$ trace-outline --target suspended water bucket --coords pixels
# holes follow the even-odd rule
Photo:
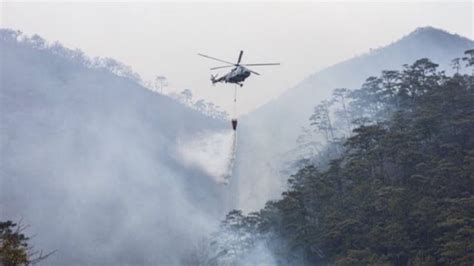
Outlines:
[[[237,119],[232,119],[231,122],[233,130],[235,131],[237,127]]]

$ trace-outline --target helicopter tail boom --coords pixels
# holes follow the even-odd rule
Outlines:
[[[224,78],[222,77],[218,78],[217,75],[217,74],[215,75],[211,75],[211,78],[210,79],[213,85],[216,83],[221,82],[222,82]]]

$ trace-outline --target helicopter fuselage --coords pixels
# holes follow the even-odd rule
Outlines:
[[[227,74],[221,77],[217,78],[212,77],[211,80],[214,83],[218,82],[233,83],[241,85],[243,81],[250,76],[251,72],[244,67],[240,66],[238,66],[233,69]]]

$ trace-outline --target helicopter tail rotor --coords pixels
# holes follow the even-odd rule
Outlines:
[[[216,77],[218,76],[216,75],[212,75],[211,73],[211,78],[210,79],[213,85],[217,82]]]

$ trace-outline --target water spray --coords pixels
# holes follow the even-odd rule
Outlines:
[[[189,138],[180,138],[178,142],[177,151],[177,155],[183,163],[191,167],[197,167],[206,173],[217,183],[224,184],[228,184],[233,172],[233,168],[236,155],[237,141],[237,135],[235,130],[225,129],[227,130],[211,131],[203,131]]]
[[[228,158],[227,159],[227,166],[223,176],[222,175],[223,180],[223,184],[228,184],[229,181],[231,176],[233,175],[234,163],[236,155],[237,141],[237,136],[235,127],[231,137],[232,141]]]
[[[183,162],[191,166],[197,167],[201,169],[214,179],[217,183],[228,184],[233,172],[234,164],[236,156],[237,142],[237,85],[234,86],[234,103],[233,112],[231,120],[232,130],[202,132],[186,140],[180,139],[178,144],[178,155],[182,158]]]
[[[232,143],[230,148],[230,152],[227,161],[227,165],[226,170],[223,176],[224,184],[228,184],[228,182],[233,173],[233,168],[236,155],[237,141],[237,134],[236,132],[238,120],[237,119],[237,85],[238,84],[234,85],[234,97],[233,118],[231,119],[231,123],[233,131],[232,134],[231,139],[232,137]]]

